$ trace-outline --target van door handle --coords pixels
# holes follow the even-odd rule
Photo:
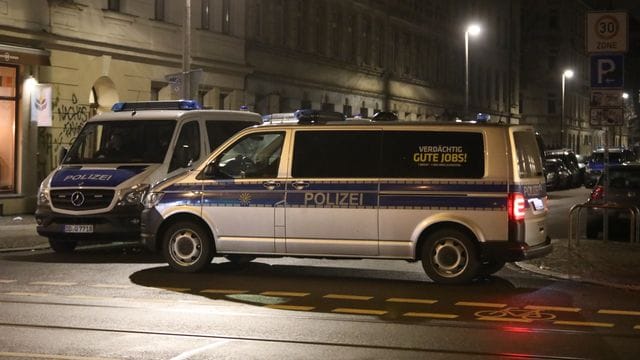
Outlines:
[[[302,190],[308,188],[310,184],[308,183],[310,182],[302,181],[296,181],[291,184],[294,189],[297,190]]]
[[[267,181],[263,182],[263,187],[267,189],[268,190],[273,190],[278,187],[280,187],[280,182],[274,181]]]

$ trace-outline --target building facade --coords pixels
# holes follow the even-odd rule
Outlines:
[[[486,112],[495,121],[519,123],[520,1],[498,0],[482,1],[463,0],[452,2],[433,0],[202,0],[180,1],[158,0],[0,0],[0,198],[0,215],[28,213],[35,209],[37,188],[40,182],[59,162],[59,150],[70,145],[86,120],[95,114],[106,111],[117,101],[127,101],[180,98],[185,57],[190,59],[191,96],[210,108],[238,109],[243,106],[264,114],[310,108],[339,111],[349,116],[371,116],[379,110],[395,111],[402,120],[450,121]],[[465,58],[465,28],[472,20],[481,23],[483,33],[469,41],[469,57]],[[466,65],[469,69],[469,112],[465,111]],[[41,110],[49,108],[49,122],[40,122]],[[188,32],[183,31],[187,18],[191,25]]]

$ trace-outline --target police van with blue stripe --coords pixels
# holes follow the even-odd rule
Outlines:
[[[141,205],[142,197],[152,184],[193,168],[200,164],[213,149],[241,129],[263,123],[259,114],[243,111],[202,110],[196,101],[152,101],[141,102],[116,103],[111,111],[91,118],[84,126],[57,168],[41,183],[38,194],[36,217],[38,234],[48,237],[52,249],[59,252],[73,251],[79,242],[139,241]]]
[[[194,272],[205,268],[215,256],[225,256],[230,262],[245,263],[261,256],[396,259],[421,262],[427,275],[435,282],[462,283],[497,272],[507,263],[542,256],[552,251],[545,224],[548,208],[543,168],[534,130],[528,126],[489,124],[458,124],[448,123],[328,121],[312,112],[298,114],[298,124],[264,125],[243,130],[221,145],[197,170],[154,186],[145,197],[142,219],[142,240],[148,248],[162,252],[172,269],[183,272]]]

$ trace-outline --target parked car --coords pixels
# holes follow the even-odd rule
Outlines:
[[[545,159],[544,165],[546,182],[547,190],[556,190],[568,188],[570,184],[571,178],[571,174],[564,164],[561,159]]]
[[[640,205],[640,163],[620,165],[611,165],[609,168],[609,183],[608,192],[605,194],[605,186],[606,176],[601,176],[597,182],[590,196],[589,203],[594,205],[605,204],[605,196],[606,194],[606,204],[613,205],[617,208],[607,210],[609,222],[609,229],[621,230],[622,231],[629,229],[631,217],[629,209],[636,208]],[[586,234],[588,238],[596,238],[603,230],[603,208],[588,208],[587,225]]]
[[[600,176],[602,172],[604,164],[604,148],[600,148],[593,151],[586,166],[585,177],[585,187],[593,187]],[[609,154],[609,164],[621,164],[636,161],[636,155],[632,150],[624,148],[609,148],[608,152]]]
[[[545,159],[560,159],[564,164],[571,174],[570,178],[569,187],[578,187],[582,185],[584,181],[584,170],[581,170],[577,157],[574,151],[570,149],[556,149],[554,150],[549,150],[545,151]]]

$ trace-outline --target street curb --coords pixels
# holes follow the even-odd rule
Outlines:
[[[31,251],[43,250],[50,249],[50,245],[39,245],[35,246],[26,247],[18,248],[12,248],[0,249],[0,253],[10,253],[14,252]]]
[[[620,289],[627,290],[636,291],[640,291],[640,285],[619,284],[608,282],[587,278],[582,277],[575,275],[566,274],[554,271],[541,268],[537,266],[520,262],[512,263],[522,269],[531,272],[545,276],[556,278],[564,280],[586,283]]]

